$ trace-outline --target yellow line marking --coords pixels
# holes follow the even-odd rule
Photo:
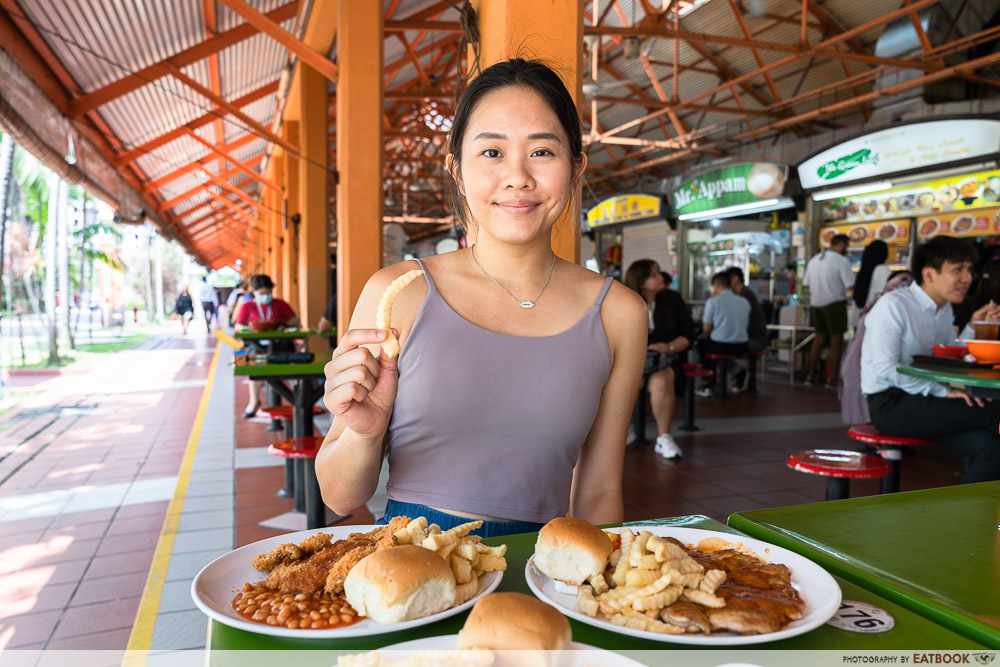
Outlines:
[[[175,539],[182,513],[194,460],[198,445],[220,355],[221,341],[216,346],[199,407],[178,474],[178,481],[164,521],[143,594],[127,647],[127,652],[148,652],[151,646],[153,633]],[[130,660],[127,653],[125,662],[133,665],[146,663],[144,658],[138,662]]]

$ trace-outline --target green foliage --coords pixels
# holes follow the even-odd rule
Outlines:
[[[48,219],[49,189],[47,179],[50,171],[29,153],[15,144],[14,157],[14,172],[15,178],[22,190],[22,199],[25,206],[26,213],[36,224],[41,225],[42,233],[39,234],[39,244],[44,235],[44,228]]]

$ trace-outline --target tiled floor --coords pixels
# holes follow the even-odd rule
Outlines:
[[[44,389],[36,405],[22,405],[20,417],[8,415],[0,428],[0,648],[124,648],[128,642],[203,391],[215,342],[199,336],[154,338],[143,351],[120,354],[88,372],[49,378],[32,386]],[[794,450],[824,446],[854,448],[839,420],[839,406],[835,394],[791,386],[781,380],[761,382],[761,393],[727,399],[696,399],[696,422],[704,429],[692,435],[673,430],[685,458],[668,462],[654,453],[650,442],[629,446],[625,462],[624,489],[626,520],[699,513],[724,521],[732,511],[820,501],[824,493],[823,479],[785,468],[784,460]],[[208,454],[214,466],[194,467],[158,612],[155,639],[174,648],[197,646],[205,633],[190,632],[190,627],[204,627],[204,618],[193,609],[186,589],[196,572],[219,553],[281,533],[258,526],[259,522],[292,508],[292,501],[274,494],[283,484],[283,463],[266,456],[266,445],[284,436],[266,431],[267,419],[244,420],[240,416],[246,400],[243,382],[219,367],[198,455]],[[957,484],[958,459],[934,445],[915,449],[904,459],[903,490]],[[374,520],[371,511],[359,507],[344,524],[367,524]],[[877,493],[877,482],[855,482],[851,485],[852,496]],[[220,447],[220,453],[202,452],[204,446]],[[646,436],[656,436],[650,421]]]

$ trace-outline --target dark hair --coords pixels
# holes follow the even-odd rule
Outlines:
[[[864,249],[861,260],[861,266],[854,285],[853,297],[856,304],[859,308],[864,308],[866,304],[874,269],[885,262],[888,257],[888,246],[884,241],[875,240]]]
[[[631,263],[625,273],[624,280],[625,285],[641,295],[642,293],[642,284],[652,275],[654,270],[659,271],[659,267],[658,263],[650,259],[640,259]]]
[[[982,274],[979,279],[974,297],[973,306],[973,310],[977,309],[991,301],[995,303],[1000,303],[1000,260],[996,259],[992,259],[984,265]]]
[[[726,269],[726,273],[732,278],[738,278],[741,283],[745,284],[745,277],[744,273],[741,268],[734,266]]]
[[[720,271],[712,276],[711,280],[711,284],[714,285],[718,284],[724,286],[728,289],[731,285],[731,280],[729,271]]]
[[[966,241],[951,237],[939,236],[916,248],[912,262],[912,268],[916,281],[919,285],[923,285],[923,268],[930,268],[939,273],[945,262],[957,264],[968,262],[975,264],[978,258],[978,254],[974,247]]]
[[[849,245],[850,239],[847,235],[843,234],[837,234],[831,239],[830,244],[831,247],[838,244]]]
[[[580,163],[583,148],[581,124],[575,103],[559,76],[548,66],[538,61],[515,58],[496,63],[481,72],[466,88],[456,108],[448,141],[448,151],[452,156],[452,174],[459,174],[462,160],[461,148],[471,114],[482,97],[496,90],[513,86],[521,86],[529,88],[540,95],[558,119],[568,138],[568,152],[574,167]],[[463,228],[467,230],[471,221],[464,198],[459,190],[456,178],[452,178],[448,187],[449,195],[454,211],[459,217]]]
[[[789,271],[796,273],[797,271],[797,265],[793,263],[790,263],[784,267],[784,270]]]
[[[250,282],[252,290],[263,289],[273,289],[274,285],[270,277],[266,274],[258,274],[251,277]]]

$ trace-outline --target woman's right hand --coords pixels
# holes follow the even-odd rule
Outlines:
[[[326,380],[324,402],[328,410],[350,430],[363,437],[380,440],[388,427],[388,422],[396,396],[398,380],[397,359],[387,357],[381,353],[376,357],[363,345],[379,345],[386,337],[386,332],[378,329],[351,329],[346,332],[325,369]]]

